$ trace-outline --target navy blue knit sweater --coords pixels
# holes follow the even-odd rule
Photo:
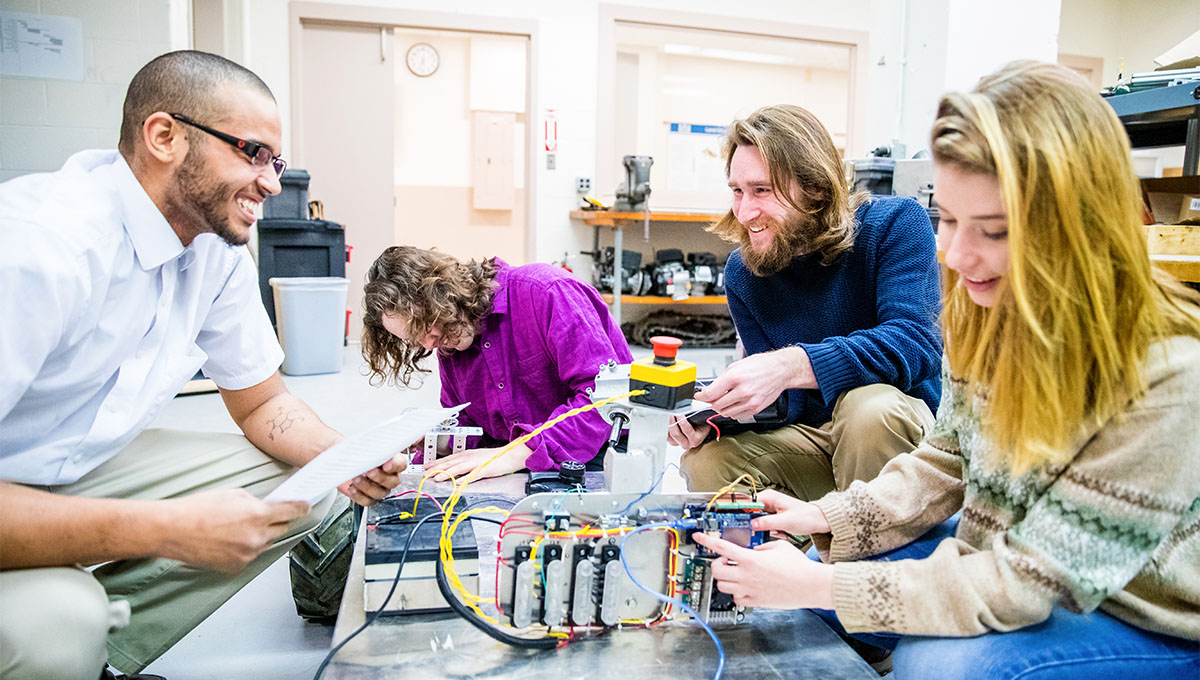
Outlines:
[[[815,255],[796,258],[788,267],[769,277],[756,277],[746,268],[737,249],[730,255],[725,272],[726,291],[731,314],[747,355],[798,345],[808,353],[819,389],[788,391],[789,422],[818,425],[829,421],[836,398],[853,388],[883,382],[925,402],[935,413],[940,396],[941,338],[939,326],[940,294],[935,238],[926,211],[913,199],[876,196],[856,212],[858,228],[853,248],[825,267]]]

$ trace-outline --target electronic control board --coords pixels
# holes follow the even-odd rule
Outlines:
[[[746,612],[715,586],[710,569],[715,556],[691,539],[699,530],[751,549],[768,538],[751,527],[751,519],[765,514],[762,505],[742,495],[713,499],[711,494],[662,494],[546,493],[529,496],[518,503],[500,529],[496,589],[497,607],[517,629],[538,624],[554,627],[608,627],[650,625],[689,615],[667,599],[685,604],[702,620],[711,624],[736,624],[744,619]],[[665,599],[652,596],[646,589],[655,591]]]

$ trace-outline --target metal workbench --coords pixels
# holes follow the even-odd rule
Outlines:
[[[524,680],[535,677],[626,680],[712,677],[717,665],[716,646],[700,626],[689,622],[670,622],[648,629],[612,631],[550,651],[522,651],[492,640],[452,613],[382,617],[340,650],[322,677],[336,680],[390,678],[478,678]],[[750,612],[745,623],[715,629],[725,648],[726,660],[723,679],[772,678],[872,679],[879,676],[812,612],[756,609]],[[333,639],[334,646],[363,624],[363,582],[365,531],[360,531]],[[472,494],[520,496],[525,474],[480,481],[470,487]],[[495,524],[472,522],[480,550],[480,574],[495,569]],[[425,490],[436,495],[449,495],[449,485],[426,484]],[[481,577],[481,595],[490,595],[492,580]]]

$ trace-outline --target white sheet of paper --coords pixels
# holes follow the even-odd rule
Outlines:
[[[267,502],[302,501],[313,504],[340,484],[382,464],[415,442],[422,439],[427,432],[454,415],[468,404],[464,404],[451,408],[408,408],[395,417],[369,429],[349,437],[321,453],[264,498]]]

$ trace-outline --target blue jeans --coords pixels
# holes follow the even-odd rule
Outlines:
[[[876,647],[893,650],[893,677],[899,680],[914,678],[1012,680],[1072,680],[1079,677],[1091,680],[1125,680],[1139,676],[1156,680],[1197,680],[1200,676],[1200,643],[1139,629],[1098,610],[1080,616],[1056,606],[1046,621],[1007,633],[990,633],[968,638],[909,636],[887,633],[847,635],[833,611],[813,610],[836,632]],[[959,520],[956,515],[911,543],[869,559],[878,560],[923,559],[932,553],[942,539],[953,536]],[[807,555],[819,561],[814,548]]]

